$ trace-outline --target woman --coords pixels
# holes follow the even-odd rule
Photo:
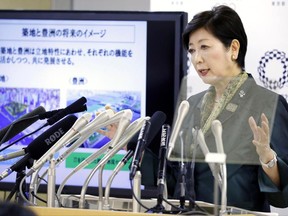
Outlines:
[[[288,106],[286,100],[281,96],[257,85],[251,75],[245,71],[245,58],[247,47],[247,37],[241,19],[234,10],[226,6],[218,6],[209,11],[205,11],[195,15],[184,31],[183,38],[184,45],[190,54],[191,61],[198,74],[204,83],[211,85],[209,89],[189,98],[190,109],[182,125],[180,136],[171,158],[180,158],[181,140],[184,147],[184,161],[196,160],[195,164],[187,170],[186,180],[189,199],[213,203],[214,179],[207,163],[203,163],[204,157],[199,146],[193,147],[192,143],[196,143],[193,139],[191,129],[201,129],[210,152],[216,152],[216,146],[214,137],[211,131],[211,123],[217,118],[222,124],[223,131],[222,136],[227,165],[227,205],[255,211],[270,211],[270,205],[278,207],[288,207]],[[179,186],[175,193],[179,197]],[[178,171],[175,176],[180,176]]]

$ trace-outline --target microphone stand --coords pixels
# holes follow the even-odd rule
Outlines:
[[[11,191],[6,200],[9,201],[11,200],[15,193],[15,198],[16,202],[20,204],[21,206],[24,202],[24,201],[20,195],[19,197],[19,189],[20,183],[22,179],[25,175],[25,168],[24,166],[22,170],[17,171],[15,184]],[[25,182],[22,187],[22,190],[26,191],[26,182]]]
[[[227,178],[226,159],[226,154],[224,153],[208,153],[205,157],[205,161],[208,163],[215,163],[219,167],[217,171],[219,172],[219,171],[223,173],[222,180],[221,200],[221,206],[220,213],[217,208],[218,204],[218,183],[217,185],[215,178],[214,181],[214,214],[218,216],[219,215],[221,216],[226,214],[227,212],[227,208],[226,210],[227,204]]]
[[[141,207],[137,200],[140,200],[141,198],[141,178],[142,176],[140,170],[138,170],[135,175],[133,179],[133,194],[136,196],[132,196],[132,212],[138,212],[139,214],[140,210],[140,206]]]
[[[182,161],[180,164],[180,174],[181,178],[180,185],[180,194],[179,203],[180,201],[179,208],[182,210],[186,209],[185,208],[185,196],[186,180],[185,182],[186,172],[185,165]]]
[[[55,207],[55,193],[56,185],[55,187],[56,177],[56,171],[55,166],[56,162],[54,156],[50,161],[48,172],[48,176],[47,191],[47,207]]]
[[[121,169],[128,161],[133,155],[134,151],[130,151],[132,150],[128,151],[126,155],[122,158],[121,162],[117,164],[117,165],[113,171],[112,175],[109,178],[106,184],[105,192],[105,196],[103,208],[105,210],[110,210],[110,205],[109,198],[111,185],[115,177],[119,172]]]
[[[22,188],[21,190],[26,192],[26,180],[22,185],[21,183],[22,179],[26,176],[26,172],[25,174],[27,164],[24,164],[24,165],[20,167],[16,170],[15,169],[16,173],[17,171],[15,184],[11,191],[6,200],[9,201],[11,200],[14,195],[15,195],[15,200],[20,204],[24,204],[25,202],[25,201],[20,194],[20,188],[18,187],[22,186]],[[33,162],[29,160],[28,164]]]
[[[180,196],[179,201],[180,203],[179,208],[182,210],[186,209],[185,208],[185,198],[186,190],[185,192],[186,184],[186,167],[184,161],[184,143],[182,135],[183,135],[183,131],[181,130],[179,133],[181,148],[181,154],[180,171],[181,180],[180,183]]]

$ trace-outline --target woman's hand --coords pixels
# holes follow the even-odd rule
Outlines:
[[[263,112],[261,115],[261,126],[257,126],[257,125],[253,117],[251,116],[249,119],[249,125],[253,133],[254,138],[252,141],[256,148],[256,152],[258,153],[260,160],[264,162],[265,163],[269,161],[274,157],[274,153],[270,147],[270,135],[269,122],[265,114]]]
[[[112,139],[114,136],[116,132],[117,128],[118,125],[115,123],[107,126],[106,127],[105,129],[98,129],[97,132],[109,138],[110,139]]]
[[[252,142],[255,146],[256,148],[256,152],[257,152],[259,156],[259,160],[263,163],[267,164],[270,161],[275,157],[275,153],[270,147],[270,135],[269,122],[266,116],[262,112],[261,117],[261,127],[257,125],[253,117],[251,116],[248,121],[249,121],[249,124],[254,136],[254,138]],[[279,187],[280,185],[280,177],[277,163],[271,168],[266,168],[268,167],[262,165],[262,168],[268,177],[272,180],[275,185]]]
[[[115,124],[111,124],[107,126],[103,129],[98,129],[97,132],[107,137],[111,140],[114,136],[118,127],[118,123],[113,123]],[[105,108],[105,110],[110,109],[112,110],[112,108],[108,105],[106,105]],[[99,115],[99,113],[95,114],[98,115]],[[115,113],[114,109],[113,112]]]

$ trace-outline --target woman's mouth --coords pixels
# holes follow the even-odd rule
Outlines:
[[[210,69],[199,69],[198,72],[201,76],[206,76],[208,74],[209,70]]]

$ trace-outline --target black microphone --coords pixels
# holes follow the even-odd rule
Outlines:
[[[87,109],[86,105],[84,104],[88,101],[87,100],[85,97],[81,97],[81,98],[71,104],[62,110],[58,112],[47,120],[47,125],[52,125],[56,122],[60,120],[62,118],[69,114],[76,113],[74,112],[79,112],[79,110],[84,111],[88,110]]]
[[[159,153],[159,162],[157,180],[157,187],[158,185],[157,192],[157,204],[152,208],[147,211],[149,213],[159,213],[164,211],[165,209],[163,205],[162,205],[164,189],[165,185],[166,165],[167,157],[166,157],[170,134],[170,127],[168,124],[164,124],[162,127],[161,134],[160,146]]]
[[[148,135],[150,128],[151,123],[150,120],[146,120],[143,125],[141,129],[139,134],[137,143],[134,155],[131,166],[130,175],[130,179],[131,181],[134,177],[136,173],[136,172],[139,168],[140,161],[142,156],[142,153],[144,149],[144,145],[146,144]]]
[[[37,118],[41,120],[53,117],[55,115],[60,112],[65,111],[65,109],[59,109],[57,110],[47,111],[47,112],[40,114],[36,117],[39,117]],[[84,103],[84,105],[77,107],[76,106],[74,110],[70,110],[69,113],[66,114],[70,114],[86,111],[87,109],[87,107]]]
[[[170,134],[170,126],[167,124],[166,124],[162,126],[161,139],[160,144],[159,155],[159,159],[158,174],[157,179],[158,193],[157,204],[162,206],[163,196],[164,188],[165,184],[166,166],[166,153],[167,151]]]
[[[143,148],[143,150],[147,149],[150,144],[164,123],[166,119],[166,114],[160,111],[158,111],[154,113],[150,119],[151,124],[150,128],[150,132],[146,142]],[[124,165],[132,158],[137,145],[139,134],[140,132],[134,135],[128,143],[127,146],[127,152],[123,157],[119,163],[124,163]]]
[[[38,107],[32,111],[20,117],[20,118],[13,122],[9,125],[2,129],[1,128],[0,135],[0,144],[1,144],[9,140],[27,128],[38,120],[39,119],[34,117],[45,112],[46,110],[41,106],[40,106]]]
[[[139,167],[140,162],[143,151],[148,147],[159,131],[166,120],[166,114],[161,111],[156,111],[151,117],[148,121],[145,121],[139,133],[139,134],[136,145],[135,144],[135,136],[131,139],[127,146],[127,149],[132,148],[129,146],[136,146],[135,148],[134,156],[131,164],[130,175],[130,179],[131,181],[134,177]]]
[[[30,143],[25,149],[26,153],[22,158],[9,168],[6,169],[0,176],[0,180],[1,180],[9,175],[14,171],[23,170],[23,168],[27,166],[29,168],[33,165],[28,162],[31,160],[37,160],[56,143],[72,126],[78,117],[74,116],[75,115],[70,115],[58,122],[43,133]]]

